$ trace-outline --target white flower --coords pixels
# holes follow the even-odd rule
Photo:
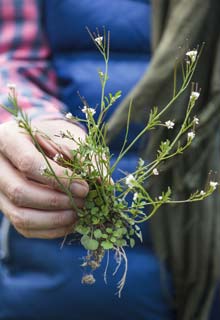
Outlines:
[[[173,128],[175,124],[173,121],[169,120],[165,122],[165,126],[169,129],[173,129]]]
[[[86,106],[85,105],[82,109],[82,111],[86,116],[87,119],[89,114],[93,116],[96,112],[95,109],[91,108],[89,108]]]
[[[16,88],[16,84],[12,83],[8,83],[7,85],[8,89],[13,90],[17,89]]]
[[[199,123],[199,119],[196,117],[194,117],[193,122],[194,124],[198,125]]]
[[[213,181],[209,181],[211,182],[209,183],[211,188],[213,188],[213,190],[215,190],[218,184],[218,182]]]
[[[158,199],[161,200],[164,198],[161,196],[160,195]]]
[[[190,101],[193,101],[191,100],[195,101],[199,98],[200,94],[199,92],[193,91],[192,90],[190,97]]]
[[[204,190],[201,190],[200,193],[201,196],[204,196],[206,194]]]
[[[59,153],[55,154],[55,156],[53,158],[54,161],[57,162],[62,159],[63,159],[63,155]]]
[[[69,112],[64,116],[69,120],[71,120],[73,116],[71,112]]]
[[[195,133],[192,131],[188,132],[188,133],[187,137],[188,135],[188,140],[193,140],[195,137]]]
[[[126,177],[125,182],[125,184],[129,186],[130,188],[134,186],[135,180],[134,176],[131,174],[130,174]]]
[[[138,198],[138,193],[136,191],[133,196],[133,201],[136,201]]]
[[[40,175],[44,175],[46,170],[47,170],[47,166],[45,165],[41,165],[39,169]]]
[[[186,56],[188,56],[191,60],[192,63],[194,63],[196,59],[198,53],[197,50],[190,50],[192,51],[188,51],[186,54]]]
[[[100,46],[102,45],[103,38],[104,37],[101,36],[97,37],[94,39],[96,43]]]
[[[153,175],[159,175],[159,172],[157,168],[154,168],[152,172],[153,172]]]

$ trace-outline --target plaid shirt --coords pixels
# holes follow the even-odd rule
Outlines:
[[[59,110],[64,106],[57,98],[57,91],[56,76],[52,67],[50,58],[51,52],[45,37],[42,26],[42,0],[0,0],[0,103],[7,104],[7,98],[8,92],[7,83],[12,83],[16,84],[17,88],[19,104],[22,108],[28,112],[29,116],[33,117],[51,114],[53,117],[60,116]],[[10,115],[0,108],[0,122],[10,120]]]

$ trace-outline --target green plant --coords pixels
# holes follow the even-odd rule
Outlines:
[[[161,119],[190,84],[200,54],[197,50],[187,51],[185,61],[181,63],[183,77],[181,87],[177,89],[175,79],[173,96],[170,102],[160,111],[155,106],[151,111],[145,126],[130,144],[127,141],[131,119],[132,102],[128,112],[126,132],[121,150],[115,162],[110,165],[111,153],[106,143],[106,126],[104,119],[106,113],[121,96],[121,92],[105,94],[105,89],[108,78],[109,49],[110,35],[104,31],[102,36],[98,34],[93,34],[88,30],[93,41],[105,61],[105,70],[98,72],[102,89],[98,119],[96,122],[93,115],[98,111],[90,107],[86,100],[82,99],[84,105],[82,109],[82,118],[75,117],[70,113],[65,114],[68,121],[77,122],[86,125],[88,133],[84,141],[79,140],[68,131],[57,133],[64,139],[69,139],[77,143],[77,149],[71,151],[71,157],[67,158],[60,154],[56,155],[53,160],[66,168],[71,169],[71,176],[66,171],[65,178],[71,183],[73,179],[84,179],[88,182],[90,189],[83,209],[78,209],[75,204],[69,188],[65,187],[53,170],[46,155],[36,139],[36,130],[32,128],[31,121],[18,105],[16,89],[13,84],[9,85],[9,100],[12,108],[1,106],[12,114],[20,126],[31,138],[36,147],[42,154],[45,160],[45,167],[41,168],[44,175],[55,178],[59,185],[61,190],[69,196],[73,208],[78,212],[78,221],[73,227],[73,233],[80,233],[80,242],[87,251],[82,266],[85,271],[81,282],[89,284],[95,283],[94,272],[101,264],[104,256],[110,250],[114,250],[117,265],[116,272],[123,261],[124,265],[124,273],[118,285],[118,293],[120,297],[126,278],[128,264],[125,249],[127,247],[134,247],[137,237],[142,241],[142,236],[139,224],[151,218],[163,204],[167,204],[200,201],[211,195],[219,183],[212,181],[202,190],[196,191],[186,199],[178,201],[172,198],[172,191],[170,187],[159,196],[154,199],[145,187],[145,183],[149,177],[159,175],[161,164],[173,157],[183,153],[191,144],[194,138],[199,119],[195,117],[191,120],[192,111],[199,96],[198,87],[193,87],[185,113],[185,118],[173,140],[166,140],[161,142],[155,160],[150,163],[145,163],[141,158],[134,173],[124,173],[124,177],[117,181],[112,181],[111,177],[116,167],[131,148],[146,132],[158,126],[165,126],[170,131],[176,125],[174,121],[168,119],[163,123]],[[133,199],[131,204],[127,199],[132,193]],[[105,278],[106,279],[107,268],[106,266]]]

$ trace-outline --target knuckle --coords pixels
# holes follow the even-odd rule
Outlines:
[[[30,223],[29,218],[22,212],[18,210],[16,213],[12,213],[11,218],[11,220],[14,226],[17,228],[21,230],[23,230],[27,231]]]
[[[69,184],[69,180],[66,175],[65,170],[61,169],[62,168],[58,168],[54,169],[55,172],[57,177],[58,177],[60,182],[61,182],[63,186],[68,186]],[[50,184],[53,188],[58,189],[60,189],[60,186],[55,178],[51,177],[50,180]]]
[[[55,208],[59,205],[59,201],[58,196],[54,196],[50,198],[52,199],[49,200],[49,207],[51,208]]]
[[[59,187],[57,182],[54,178],[50,177],[49,179],[48,177],[48,184],[54,189],[58,189],[58,187]]]
[[[48,199],[48,205],[50,209],[67,209],[71,208],[71,206],[69,198],[65,195],[61,193],[57,193],[53,195]],[[81,202],[80,203],[81,205]]]
[[[68,212],[58,213],[54,220],[54,227],[67,227],[73,226],[76,221],[76,216],[74,211],[70,212]]]
[[[33,171],[32,170],[34,169],[34,158],[32,154],[30,153],[25,153],[21,155],[18,157],[17,164],[18,169],[22,172],[24,173],[28,173]]]
[[[18,185],[10,185],[7,189],[7,193],[9,200],[11,200],[15,205],[20,206],[23,204],[23,189],[21,185],[17,184]]]
[[[59,227],[67,224],[68,220],[67,222],[67,215],[66,217],[65,213],[60,213],[56,214],[53,220],[52,225],[54,227]]]

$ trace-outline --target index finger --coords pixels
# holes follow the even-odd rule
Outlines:
[[[20,128],[17,127],[17,130],[13,127],[14,130],[9,130],[10,126],[4,127],[6,128],[1,128],[0,139],[0,150],[5,157],[21,172],[27,177],[35,181],[45,184],[54,188],[58,190],[62,190],[61,184],[62,185],[70,190],[75,197],[84,198],[87,194],[89,190],[88,184],[84,180],[78,179],[73,179],[73,172],[67,168],[64,168],[52,160],[48,158],[47,159],[48,165],[46,162],[43,156],[36,148],[33,144],[29,137],[25,134],[20,132]],[[43,175],[41,171],[49,165],[52,170],[55,174],[58,179],[52,176]]]

